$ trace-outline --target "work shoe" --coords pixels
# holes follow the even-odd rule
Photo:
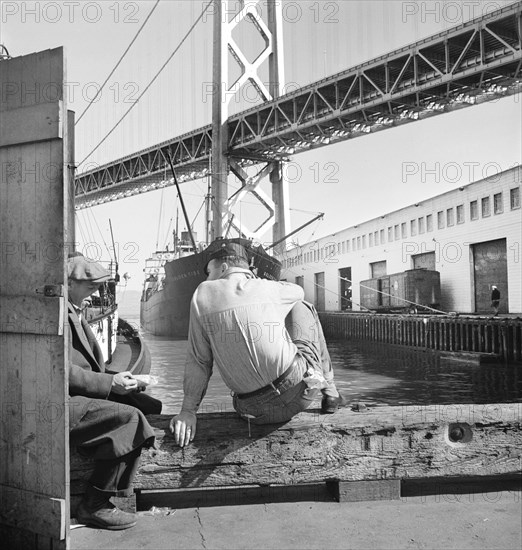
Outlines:
[[[337,409],[345,406],[348,403],[340,393],[338,397],[327,396],[329,395],[323,396],[321,404],[321,414],[331,414],[335,413]]]
[[[104,529],[113,530],[123,530],[135,526],[137,521],[136,514],[126,512],[116,507],[108,501],[103,507],[91,512],[83,501],[78,506],[76,517],[79,523]]]

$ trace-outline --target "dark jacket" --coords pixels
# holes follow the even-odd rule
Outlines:
[[[79,446],[93,458],[106,460],[125,455],[140,447],[153,445],[154,439],[154,431],[141,411],[131,403],[131,399],[139,402],[140,394],[130,394],[123,396],[111,394],[112,375],[107,372],[101,350],[92,331],[85,320],[80,321],[73,307],[69,304],[69,414],[70,442],[72,446]]]
[[[69,302],[69,392],[70,396],[79,395],[101,399],[108,399],[111,389],[113,376],[107,373],[101,349],[89,325],[85,319],[80,320],[72,305]]]

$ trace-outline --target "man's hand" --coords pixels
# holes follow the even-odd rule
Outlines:
[[[182,411],[177,416],[173,417],[170,423],[170,430],[174,435],[176,444],[183,447],[193,440],[196,433],[196,427],[197,421],[196,414],[186,411]]]
[[[133,377],[132,373],[126,371],[124,372],[116,373],[113,377],[111,392],[120,395],[125,395],[137,391],[138,387],[138,381]]]

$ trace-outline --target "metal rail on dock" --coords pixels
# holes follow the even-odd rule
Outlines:
[[[506,360],[522,361],[522,318],[496,318],[418,315],[413,316],[382,314],[320,312],[320,317],[326,337],[334,338],[351,338],[359,340],[368,340],[450,352],[470,352],[486,354],[495,354]]]

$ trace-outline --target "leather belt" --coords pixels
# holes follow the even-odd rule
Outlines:
[[[240,394],[236,394],[236,397],[240,399],[244,399],[256,396],[260,396],[271,391],[279,392],[278,388],[284,383],[291,373],[295,367],[296,363],[297,356],[296,356],[289,368],[285,371],[277,378],[271,383],[263,387],[248,393]]]

